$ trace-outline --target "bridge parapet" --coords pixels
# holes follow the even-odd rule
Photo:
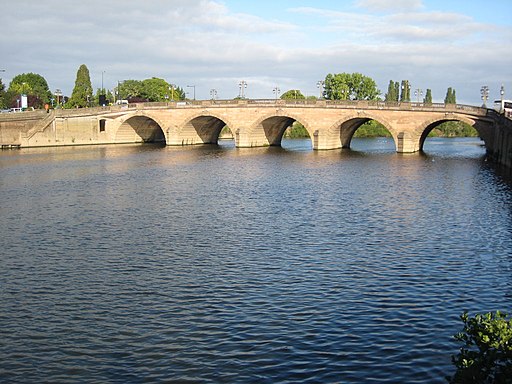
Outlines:
[[[131,111],[142,110],[176,109],[193,108],[219,108],[234,107],[238,108],[251,107],[285,107],[290,108],[297,107],[349,109],[383,110],[439,112],[443,111],[465,113],[482,116],[487,116],[487,108],[459,104],[400,102],[393,102],[358,100],[330,100],[320,99],[316,100],[298,99],[235,99],[231,100],[209,100],[161,102],[134,103],[130,104],[100,107],[69,109],[54,109],[55,117],[67,117],[97,115],[112,113],[127,113]],[[4,113],[0,115],[0,121],[15,121],[45,118],[46,112],[41,110],[12,113]]]

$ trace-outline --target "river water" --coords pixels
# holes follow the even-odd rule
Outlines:
[[[423,154],[403,155],[395,153],[391,139],[354,139],[352,150],[312,151],[309,140],[285,140],[282,148],[236,149],[230,140],[217,146],[169,147],[154,145],[101,146],[31,149],[0,152],[0,382],[105,383],[149,382],[204,383],[441,383],[454,371],[450,358],[460,347],[451,336],[462,329],[459,314],[512,309],[512,186],[487,163],[481,142],[474,139],[428,139]]]

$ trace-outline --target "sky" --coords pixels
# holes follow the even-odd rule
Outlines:
[[[430,88],[435,102],[443,102],[448,87],[455,88],[459,104],[482,105],[480,90],[485,85],[489,87],[491,100],[499,98],[501,84],[505,89],[505,98],[512,99],[512,0],[496,0],[488,2],[472,0],[162,0],[89,0],[85,1],[57,0],[4,1],[0,8],[1,30],[0,41],[0,76],[6,87],[15,75],[32,72],[46,78],[51,90],[60,89],[67,95],[71,94],[79,66],[84,63],[89,70],[93,88],[114,88],[121,80],[157,77],[184,88],[190,98],[207,99],[215,88],[218,99],[231,99],[239,95],[239,82],[246,81],[245,96],[251,98],[273,98],[276,86],[282,93],[291,89],[300,89],[304,95],[319,95],[317,83],[330,73],[358,72],[375,79],[384,99],[390,81],[410,80],[412,100]]]

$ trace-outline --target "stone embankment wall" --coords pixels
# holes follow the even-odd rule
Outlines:
[[[492,148],[486,148],[491,159],[495,162],[508,168],[512,169],[512,120],[496,113],[494,117],[495,121],[494,139],[493,141]]]
[[[46,117],[47,113],[44,111],[32,111],[30,112],[8,113],[2,113],[0,121],[0,144],[17,145],[21,145],[21,137],[26,134],[43,119]]]

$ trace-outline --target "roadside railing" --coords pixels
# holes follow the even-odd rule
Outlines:
[[[304,99],[300,100],[264,99],[232,99],[230,100],[187,100],[181,101],[136,103],[99,107],[68,109],[58,109],[52,110],[56,117],[71,117],[76,116],[99,115],[107,113],[123,113],[129,111],[140,110],[189,108],[222,107],[226,108],[261,107],[315,108],[365,109],[370,110],[395,110],[444,112],[459,112],[482,116],[488,115],[488,109],[471,105],[415,102],[392,102],[361,100],[327,100],[323,99],[313,100]],[[0,121],[4,121],[42,118],[47,113],[43,110],[35,110],[37,111],[4,113],[0,114]]]

